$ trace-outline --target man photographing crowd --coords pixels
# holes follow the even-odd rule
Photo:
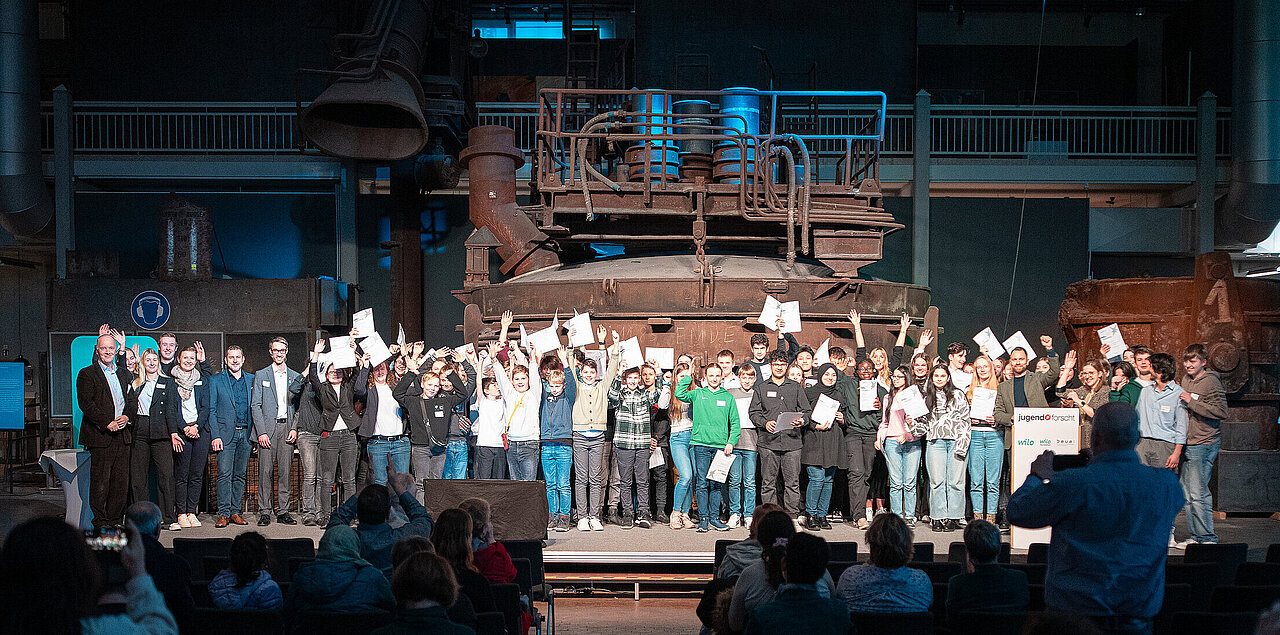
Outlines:
[[[1168,531],[1185,500],[1178,478],[1172,471],[1142,464],[1135,449],[1140,436],[1138,414],[1131,405],[1113,401],[1096,409],[1091,442],[1094,453],[1087,467],[1054,471],[1054,452],[1046,451],[1032,463],[1029,478],[1011,496],[1007,510],[1011,523],[1027,528],[1053,527],[1045,586],[1045,606],[1051,610],[1090,617],[1104,633],[1150,633],[1153,618],[1162,606]]]

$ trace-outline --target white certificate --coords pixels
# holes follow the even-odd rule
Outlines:
[[[902,408],[907,416],[912,419],[926,415],[929,411],[920,392],[918,387],[913,385],[899,392],[896,398],[898,403]]]
[[[658,347],[645,347],[645,360],[652,359],[658,362],[660,369],[665,370],[673,369],[675,356],[674,353],[674,348]]]
[[[995,336],[991,328],[988,327],[973,337],[973,341],[980,347],[986,347],[986,353],[991,359],[996,359],[1004,355],[1005,351],[1001,344],[999,339]]]
[[[370,334],[361,341],[360,347],[364,353],[368,354],[370,358],[369,362],[371,367],[375,367],[391,357],[391,353],[379,334],[375,331]]]
[[[373,308],[367,308],[355,313],[352,318],[352,328],[358,332],[360,339],[367,337],[376,332],[376,328],[374,323]]]
[[[660,447],[652,450],[648,465],[649,469],[654,469],[665,465],[664,455]]]
[[[799,332],[801,328],[800,313],[798,301],[781,303],[769,294],[766,298],[765,304],[758,319],[759,323],[772,330],[776,330],[776,324],[779,319],[783,320],[784,324],[781,332],[790,333]]]
[[[356,367],[357,363],[354,349],[350,346],[351,338],[347,336],[329,338],[330,351],[328,361],[334,365],[334,367],[339,369]]]
[[[1109,346],[1109,351],[1107,355],[1109,360],[1121,359],[1123,353],[1128,347],[1121,334],[1117,322],[1097,330],[1101,343]]]
[[[398,333],[397,342],[403,352],[406,350],[406,343],[407,343],[405,331],[404,330],[402,324],[398,324]]]
[[[607,351],[602,349],[588,349],[583,351],[585,358],[595,361],[599,379],[603,377],[607,370]]]
[[[519,349],[523,351],[528,349],[528,337],[526,329],[523,323],[519,326],[520,335]]]
[[[553,326],[538,331],[528,335],[528,342],[539,354],[543,354],[555,352],[560,348],[561,344],[557,331],[557,327]]]
[[[973,387],[973,399],[970,408],[970,417],[973,419],[983,421],[988,417],[993,416],[997,394],[997,390],[978,387]]]
[[[638,368],[644,364],[641,348],[636,337],[632,337],[619,343],[621,369]]]
[[[816,367],[830,362],[829,349],[829,344],[830,338],[827,338],[817,350],[814,354],[814,366]]]
[[[730,469],[737,455],[733,454],[726,456],[721,449],[715,452],[710,468],[707,475],[708,480],[720,483],[726,483]]]
[[[595,341],[595,336],[593,332],[589,313],[581,313],[566,321],[564,325],[568,332],[569,340],[569,347],[574,348],[589,345]]]
[[[473,343],[468,343],[460,347],[453,349],[458,353],[463,356],[464,359],[470,356],[474,355],[475,348]]]
[[[1029,358],[1034,358],[1036,354],[1030,343],[1025,337],[1021,331],[1017,331],[1003,342],[1004,349],[1011,352],[1016,348],[1023,348]]]
[[[812,421],[818,424],[827,425],[833,422],[840,405],[840,402],[824,394],[820,394],[816,405],[813,410],[811,417]]]
[[[972,375],[962,371],[953,370],[951,373],[952,382],[955,387],[963,391],[968,388],[972,381]]]
[[[744,397],[736,397],[735,400],[739,416],[740,427],[743,429],[754,429],[754,425],[750,418],[749,413],[750,406],[752,399],[751,395]]]
[[[875,402],[878,396],[878,382],[875,380],[859,380],[859,393],[860,411],[865,412],[876,410]]]

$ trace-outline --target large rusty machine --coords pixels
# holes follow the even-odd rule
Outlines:
[[[1236,278],[1228,252],[1213,252],[1198,256],[1193,277],[1112,279],[1082,281],[1069,286],[1058,318],[1072,348],[1084,359],[1102,357],[1096,329],[1117,322],[1127,344],[1143,343],[1181,359],[1180,353],[1190,342],[1204,343],[1208,349],[1209,369],[1218,373],[1227,392],[1230,417],[1222,422],[1222,442],[1215,475],[1215,506],[1221,512],[1275,512],[1280,509],[1280,456],[1276,423],[1280,412],[1278,367],[1280,347],[1280,283],[1260,278]]]
[[[798,300],[803,320],[802,342],[853,347],[847,313],[852,306],[862,311],[869,346],[888,345],[894,336],[889,330],[903,312],[914,318],[913,329],[938,325],[926,287],[858,278],[858,268],[881,259],[883,236],[902,227],[883,209],[877,164],[885,119],[885,94],[867,91],[762,91],[746,87],[713,91],[551,89],[542,91],[529,182],[533,197],[525,206],[516,199],[516,171],[526,161],[510,129],[497,126],[474,127],[461,157],[469,172],[470,216],[477,229],[467,241],[468,261],[463,288],[453,293],[466,304],[462,328],[467,342],[491,338],[504,310],[535,329],[573,311],[587,312],[626,337],[638,336],[644,346],[673,347],[709,360],[722,348],[745,354],[751,334],[767,330],[756,320],[767,294],[783,302]],[[839,104],[855,127],[842,134],[820,134],[817,113],[819,104]],[[489,278],[489,249],[496,249],[509,280],[495,284]],[[595,258],[595,245],[622,245],[626,253],[611,258]]]

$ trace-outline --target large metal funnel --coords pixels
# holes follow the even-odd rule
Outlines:
[[[416,155],[428,142],[428,126],[421,107],[421,89],[417,79],[396,66],[384,63],[370,79],[339,78],[317,97],[301,114],[299,124],[303,135],[321,150],[331,155],[358,159],[397,160]]]

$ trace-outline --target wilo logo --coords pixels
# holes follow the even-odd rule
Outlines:
[[[1017,445],[1026,446],[1034,446],[1036,441],[1029,439],[1021,439],[1016,442]]]

